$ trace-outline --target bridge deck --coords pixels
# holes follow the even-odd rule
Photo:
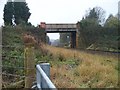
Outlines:
[[[76,24],[46,24],[46,29],[76,29],[77,28]]]
[[[45,26],[45,30],[48,32],[73,32],[74,31],[75,32],[77,28],[77,25],[75,24],[46,24]]]

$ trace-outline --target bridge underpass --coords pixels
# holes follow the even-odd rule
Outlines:
[[[71,48],[77,48],[78,46],[78,33],[77,24],[57,24],[59,23],[55,24],[47,24],[43,22],[40,24],[40,27],[44,28],[46,32],[46,34],[49,33],[71,33]]]

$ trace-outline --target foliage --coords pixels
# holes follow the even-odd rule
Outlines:
[[[11,75],[19,75],[23,76],[24,74],[24,68],[19,68],[24,66],[24,49],[22,40],[20,31],[22,30],[18,29],[14,28],[16,27],[8,26],[4,26],[6,27],[2,27],[2,47],[3,45],[2,50],[2,67],[3,65],[2,72],[4,73],[2,77],[4,82],[6,83],[3,83],[3,87],[5,87],[12,83],[13,82],[15,82],[16,80],[16,82],[22,79],[24,78],[18,77],[17,78]],[[7,75],[4,75],[5,74]]]
[[[98,25],[94,19],[85,19],[81,20],[81,22],[78,22],[78,26],[79,24],[81,28],[80,27],[79,33],[80,31],[79,35],[79,39],[81,39],[81,42],[79,42],[79,46],[80,44],[79,48],[81,46],[81,47],[85,47],[85,48],[90,46],[90,45],[94,43],[98,40],[100,29],[102,29],[102,28],[99,24]],[[80,45],[84,45],[82,46]]]
[[[29,11],[29,9],[26,2],[16,2],[16,0],[14,0],[14,17],[16,25],[21,24],[19,23],[23,22],[27,23],[29,18],[31,14]]]
[[[14,12],[13,8],[13,4],[12,0],[11,1],[9,0],[8,1],[5,5],[4,8],[4,12],[3,17],[5,18],[3,18],[5,25],[12,25],[13,23],[12,24],[13,12]]]
[[[118,17],[116,17],[112,15],[110,15],[106,21],[102,31],[101,32],[100,39],[99,37],[98,43],[100,43],[106,47],[109,49],[107,50],[114,49],[112,50],[117,50],[118,52],[119,48],[118,50],[119,45],[118,47],[119,37],[120,37],[118,33],[119,31],[118,27],[119,25],[120,20],[119,22],[117,18]]]
[[[96,20],[96,23],[103,23],[105,19],[105,11],[100,7],[95,7],[92,9],[88,9],[90,10],[86,13],[85,18],[86,19],[94,19],[95,22]]]
[[[104,11],[102,9],[98,8],[94,8],[88,11],[90,12],[86,14],[85,18],[84,18],[79,22],[78,23],[79,28],[80,26],[79,30],[80,34],[79,32],[79,48],[95,49],[96,50],[112,51],[119,51],[118,48],[119,47],[118,44],[119,40],[118,29],[119,23],[118,18],[112,15],[109,16],[104,24],[105,25],[100,25],[102,24],[98,21],[103,21],[104,17],[103,18],[104,14]]]
[[[117,29],[118,27],[119,22],[118,18],[114,16],[111,14],[110,14],[105,23],[104,27],[115,28]]]
[[[13,0],[15,1],[13,3],[12,0],[8,0],[7,3],[6,5],[5,3],[4,10],[4,19],[3,17],[4,21],[4,24],[7,25],[12,25],[16,24],[17,25],[22,23],[27,24],[28,22],[28,20],[31,14],[29,11],[29,9],[26,2],[17,2],[17,0]]]

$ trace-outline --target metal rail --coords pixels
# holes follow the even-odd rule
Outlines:
[[[36,65],[36,70],[37,74],[36,78],[37,82],[37,88],[39,88],[39,90],[41,90],[45,88],[48,89],[52,90],[56,90],[56,88],[49,78],[50,76],[50,64],[48,63],[42,63],[44,64],[40,64]]]

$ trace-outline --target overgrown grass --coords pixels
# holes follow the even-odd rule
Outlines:
[[[47,50],[49,55],[51,54],[53,58],[50,62],[52,66],[51,69],[51,78],[52,80],[58,88],[107,88],[105,87],[109,88],[118,87],[118,57],[107,55],[92,54],[81,51],[72,50],[68,49],[60,48],[46,45],[45,44],[44,49]]]

